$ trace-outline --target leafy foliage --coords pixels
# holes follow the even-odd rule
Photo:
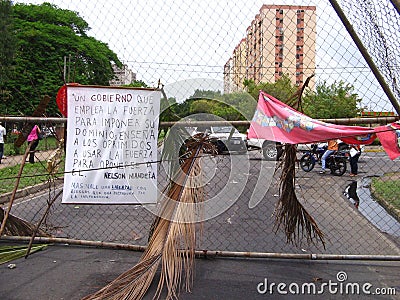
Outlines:
[[[245,80],[245,85],[248,91],[254,98],[254,99],[258,99],[259,91],[262,90],[268,94],[272,96],[285,103],[297,90],[297,87],[293,85],[288,75],[285,74],[274,83],[266,83],[262,82],[256,85],[253,80]]]
[[[58,90],[64,83],[63,73],[64,57],[67,57],[70,64],[69,80],[82,84],[109,85],[109,81],[114,75],[112,64],[122,65],[115,53],[109,49],[108,45],[86,34],[90,28],[87,22],[79,16],[77,12],[61,9],[54,5],[47,3],[38,5],[17,4],[13,6],[12,15],[14,23],[16,41],[15,68],[11,78],[5,82],[5,89],[11,91],[11,99],[7,99],[7,103],[1,103],[7,106],[7,113],[29,115],[40,101],[45,94],[55,98]],[[51,105],[47,111],[49,115],[53,116],[59,114],[54,100]],[[4,111],[4,107],[0,107]]]
[[[316,91],[307,90],[303,100],[303,105],[304,113],[313,118],[345,118],[356,117],[360,111],[358,107],[361,101],[357,94],[353,93],[354,88],[353,86],[342,81],[329,85],[325,82],[316,85]]]
[[[283,102],[291,105],[292,97],[300,90],[296,86],[292,84],[288,76],[284,75],[274,83],[264,83],[256,84],[251,80],[245,80],[245,84],[248,92],[241,92],[226,94],[222,94],[220,92],[201,90],[196,90],[192,96],[182,103],[176,103],[175,99],[168,104],[164,100],[164,105],[170,105],[169,109],[161,116],[161,121],[176,121],[180,118],[184,118],[193,114],[204,113],[218,116],[223,119],[232,121],[239,120],[251,120],[254,114],[260,90],[262,90]],[[352,93],[354,87],[341,81],[329,85],[325,82],[316,86],[316,92],[308,88],[302,98],[302,107],[304,113],[314,118],[340,118],[353,117],[357,116],[360,110],[358,107],[361,101],[357,94]]]
[[[11,70],[15,51],[15,37],[13,33],[13,21],[11,17],[12,7],[11,1],[7,0],[0,0],[0,26],[1,30],[0,39],[0,87],[4,80],[8,77]],[[2,90],[2,93],[7,92]]]
[[[140,80],[135,80],[135,81],[129,84],[123,86],[128,87],[139,87],[148,88],[148,86],[144,81]]]
[[[177,119],[184,118],[191,115],[200,113],[214,115],[227,120],[245,120],[250,118],[253,116],[256,105],[256,101],[247,93],[234,93],[221,95],[220,91],[202,90],[196,90],[192,96],[182,103],[176,103],[176,99],[172,98],[168,100],[170,107],[168,113],[167,111],[160,117],[164,121],[176,121]]]
[[[23,246],[17,245],[19,246],[1,246],[0,249],[0,264],[3,264],[16,259],[24,257],[26,254],[28,246],[22,245]],[[37,252],[37,251],[46,249],[48,245],[46,244],[38,244],[33,246],[30,252],[32,253]]]

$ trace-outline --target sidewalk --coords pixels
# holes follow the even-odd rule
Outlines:
[[[0,169],[17,165],[22,163],[24,155],[22,153],[21,155],[9,156],[4,156],[0,165]],[[35,154],[35,162],[39,161],[46,162],[49,157],[55,150],[55,149],[51,150],[41,151],[36,151]]]

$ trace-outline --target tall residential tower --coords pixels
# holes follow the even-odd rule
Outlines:
[[[314,73],[315,69],[316,20],[316,6],[267,5],[263,5],[253,21],[247,29],[245,38],[241,40],[234,50],[232,56],[224,67],[224,76],[225,92],[231,92],[245,89],[243,83],[244,79],[253,80],[257,84],[261,82],[274,82],[284,74],[288,74],[294,84],[299,86],[303,84],[306,78]],[[312,80],[310,86],[314,85]]]

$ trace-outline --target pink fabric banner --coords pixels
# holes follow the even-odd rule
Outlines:
[[[332,124],[319,121],[311,118],[297,111],[268,94],[260,91],[258,103],[256,111],[252,120],[248,134],[248,138],[254,138],[263,139],[285,143],[293,144],[306,143],[311,143],[325,141],[332,139],[339,139],[348,144],[369,144],[373,142],[376,137],[375,130],[370,128],[355,126],[348,126]]]
[[[388,125],[382,126],[375,128],[376,133],[385,151],[388,155],[391,160],[393,160],[400,156],[400,124],[394,123]]]

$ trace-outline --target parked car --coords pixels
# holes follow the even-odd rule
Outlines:
[[[283,153],[283,144],[281,143],[263,139],[251,138],[252,139],[247,139],[247,146],[249,150],[253,149],[257,149],[262,150],[262,152],[264,159],[269,160],[279,160],[279,159]]]
[[[43,135],[43,137],[45,137],[54,136],[56,131],[55,132],[55,127],[51,127],[43,126],[41,129],[41,131]]]
[[[241,134],[235,127],[231,126],[211,126],[208,133],[211,139],[212,138],[216,145],[218,153],[235,152],[243,153],[247,152],[247,148],[246,141],[247,137],[245,134]]]

